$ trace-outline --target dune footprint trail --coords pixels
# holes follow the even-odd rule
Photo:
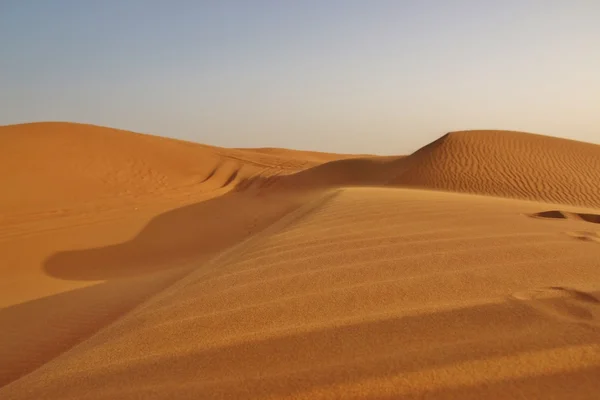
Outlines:
[[[570,232],[566,232],[567,235],[579,240],[587,242],[591,242],[600,243],[600,231],[596,232],[584,231],[574,231]]]
[[[565,287],[547,287],[514,294],[513,297],[518,300],[525,302],[533,308],[565,320],[574,322],[590,324],[600,326],[600,300],[595,296],[587,292]]]
[[[408,156],[386,157],[340,155],[279,149],[224,149],[100,127],[68,124],[33,124],[0,128],[0,176],[11,194],[0,199],[0,327],[0,363],[0,399],[43,399],[354,398],[596,398],[600,388],[600,340],[598,303],[600,245],[596,247],[600,192],[600,146],[521,133],[492,131],[450,133]],[[22,168],[22,154],[37,154],[31,168]]]
[[[600,224],[600,214],[580,212],[574,212],[555,210],[551,210],[547,211],[539,212],[528,215],[533,218],[553,220],[559,220],[580,221],[585,223]],[[569,231],[563,232],[568,236],[581,241],[600,243],[600,231],[573,230],[575,231]]]
[[[531,217],[535,218],[552,219],[564,219],[579,220],[587,222],[596,224],[600,224],[600,214],[584,213],[571,212],[556,210],[550,210],[552,211],[547,211],[531,214]]]

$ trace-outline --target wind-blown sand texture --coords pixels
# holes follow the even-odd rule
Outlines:
[[[444,399],[519,398],[597,399],[600,394],[600,146],[519,132],[481,131],[450,133],[410,155],[394,157],[352,156],[278,149],[226,149],[100,127],[65,123],[39,123],[0,127],[0,399],[199,399],[440,398]]]

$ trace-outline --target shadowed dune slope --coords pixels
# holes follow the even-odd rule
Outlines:
[[[449,133],[412,154],[406,157],[371,157],[337,160],[285,177],[261,178],[239,183],[242,188],[254,185],[276,185],[294,188],[341,186],[351,185],[358,186],[404,186],[497,196],[502,197],[537,200],[558,203],[596,207],[600,207],[600,146],[592,144],[520,132],[500,131],[467,131]]]

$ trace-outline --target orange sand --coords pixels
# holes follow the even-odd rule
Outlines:
[[[39,123],[0,127],[0,399],[207,399],[432,398],[438,399],[523,398],[597,399],[600,391],[600,146],[524,133],[493,131],[451,133],[407,157],[352,156],[278,149],[225,149],[106,128],[68,123]]]

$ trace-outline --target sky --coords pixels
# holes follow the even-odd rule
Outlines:
[[[38,121],[69,121],[101,125],[227,147],[280,147],[350,153],[407,154],[450,131],[474,129],[498,129],[519,130],[600,143],[600,0],[413,0],[252,0],[161,0],[0,0],[0,125]]]

